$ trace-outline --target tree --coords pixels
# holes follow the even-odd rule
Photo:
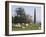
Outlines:
[[[30,23],[31,22],[31,18],[29,18],[29,15],[26,15],[25,12],[24,8],[16,8],[17,17],[16,15],[14,18],[14,23]],[[31,17],[31,16],[30,15],[30,17]]]
[[[26,23],[31,23],[32,22],[31,17],[33,16],[27,15],[26,16]]]
[[[20,15],[21,16],[25,15],[25,12],[23,8],[17,8],[16,10],[17,16]]]
[[[24,23],[25,21],[25,12],[23,8],[16,8],[17,17],[16,15],[14,18],[14,23]]]

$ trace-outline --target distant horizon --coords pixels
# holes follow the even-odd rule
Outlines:
[[[31,17],[32,15],[32,21],[34,21],[34,8],[36,8],[36,22],[41,22],[41,7],[33,6],[22,6],[12,5],[12,9],[11,12],[12,10],[12,15],[13,17],[17,15],[16,10],[16,8],[20,8],[18,7],[24,8],[26,14],[30,15]]]

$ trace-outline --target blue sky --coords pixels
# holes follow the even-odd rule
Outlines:
[[[22,6],[12,5],[12,10],[11,8],[12,14],[12,16],[16,16],[17,15],[16,12],[16,8],[22,7],[23,8],[24,8],[26,14],[30,15],[31,17],[32,15],[32,21],[34,21],[34,8],[36,8],[36,21],[39,22],[41,21],[41,7],[33,6]]]

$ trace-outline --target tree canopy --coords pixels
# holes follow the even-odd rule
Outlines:
[[[17,16],[14,17],[12,17],[12,23],[27,23],[27,22],[31,22],[31,18],[29,19],[29,16],[25,14],[25,11],[24,8],[16,8],[16,13],[17,13]],[[31,17],[31,16],[30,17]]]

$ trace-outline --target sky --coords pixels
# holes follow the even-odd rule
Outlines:
[[[23,8],[24,8],[26,14],[30,15],[31,17],[32,15],[32,21],[34,21],[34,8],[36,8],[36,22],[41,22],[41,7],[33,6],[22,6],[12,5],[12,10],[11,8],[12,14],[12,16],[16,16],[17,15],[16,12],[16,8],[22,7]]]

